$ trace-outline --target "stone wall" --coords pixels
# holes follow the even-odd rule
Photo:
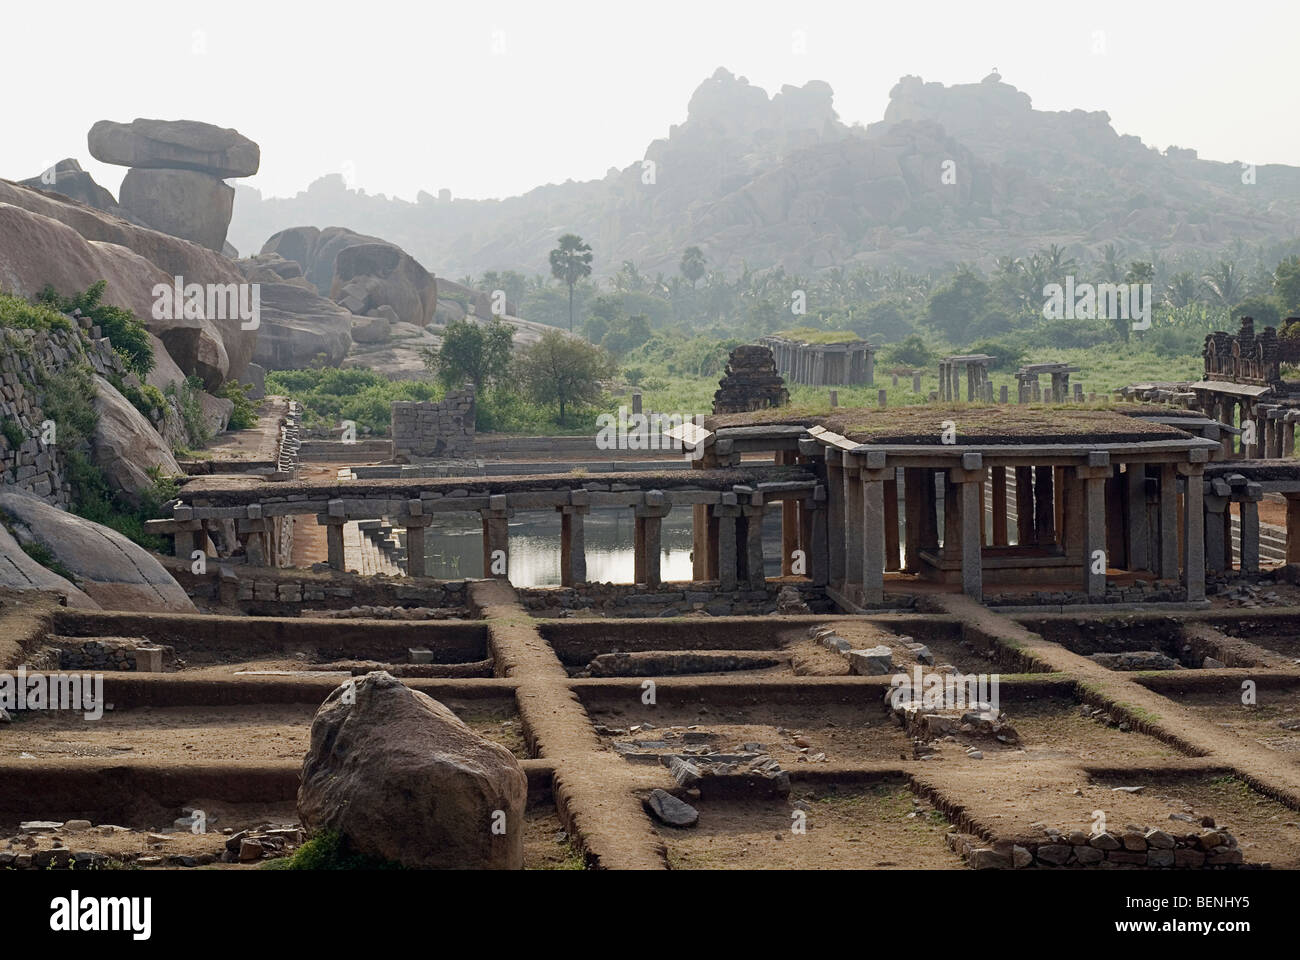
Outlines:
[[[673,582],[651,591],[645,585],[598,583],[586,583],[574,588],[515,588],[522,602],[533,615],[544,617],[565,617],[576,611],[599,611],[608,616],[634,618],[679,616],[702,613],[713,616],[767,615],[780,612],[798,614],[834,612],[834,605],[826,598],[824,589],[811,584],[770,582],[764,590],[721,591],[715,584],[703,583],[682,584]],[[780,596],[783,587],[797,591],[807,609],[795,609]]]
[[[448,393],[442,402],[393,402],[391,409],[391,432],[395,460],[414,458],[467,459],[472,458],[475,427],[475,396],[473,387],[467,384],[462,390]]]
[[[1076,869],[1203,869],[1266,868],[1268,864],[1246,864],[1236,838],[1224,828],[1216,827],[1210,822],[1189,830],[1189,823],[1172,824],[1168,830],[1129,825],[1121,831],[1086,833],[1081,830],[1065,831],[1046,828],[1041,839],[997,843],[990,846],[973,835],[957,833],[947,835],[949,846],[966,859],[973,869],[1071,868]]]

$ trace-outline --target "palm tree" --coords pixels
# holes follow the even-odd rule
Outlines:
[[[1214,302],[1225,308],[1230,309],[1242,298],[1242,280],[1235,263],[1230,261],[1220,261],[1220,263],[1202,277],[1202,281],[1209,292]]]
[[[568,285],[569,299],[569,332],[573,330],[574,313],[573,292],[576,282],[591,274],[592,253],[590,246],[575,234],[565,234],[559,238],[557,247],[550,252],[549,259],[552,276]]]
[[[1123,281],[1129,285],[1153,283],[1155,271],[1153,263],[1135,260],[1130,262]]]
[[[685,250],[680,263],[679,269],[681,273],[688,281],[693,289],[700,278],[704,275],[706,267],[706,258],[699,246],[689,246]]]
[[[1172,276],[1164,294],[1164,300],[1170,307],[1177,308],[1183,307],[1195,301],[1197,292],[1197,283],[1195,277],[1189,271],[1182,271]]]
[[[1110,283],[1120,283],[1124,272],[1119,260],[1119,252],[1115,245],[1107,243],[1102,251],[1102,257],[1100,265],[1100,270],[1103,280]]]

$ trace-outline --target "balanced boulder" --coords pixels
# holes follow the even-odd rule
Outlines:
[[[312,723],[309,750],[303,765],[296,807],[302,822],[310,833],[337,832],[349,850],[361,855],[425,869],[520,869],[527,780],[511,751],[474,733],[452,711],[426,695],[410,689],[386,672],[374,672],[335,688],[318,711]]]

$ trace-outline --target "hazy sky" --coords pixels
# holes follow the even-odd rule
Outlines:
[[[1085,4],[957,2],[834,3],[709,0],[406,3],[263,0],[257,3],[65,2],[5,4],[3,72],[9,92],[0,137],[0,178],[26,179],[65,156],[74,156],[115,194],[124,171],[89,159],[85,134],[96,119],[188,118],[234,127],[262,145],[262,169],[247,181],[269,195],[292,195],[323,174],[342,171],[366,191],[414,198],[416,191],[448,188],[459,198],[515,195],[541,183],[596,178],[639,159],[649,141],[683,119],[691,91],[720,65],[768,91],[818,78],[830,82],[842,121],[880,120],[892,85],[906,73],[947,84],[978,81],[995,66],[1040,109],[1105,109],[1120,132],[1138,134],[1147,144],[1191,146],[1211,159],[1300,164],[1294,59],[1300,28],[1300,2],[1100,2]]]

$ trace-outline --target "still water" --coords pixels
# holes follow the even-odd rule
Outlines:
[[[515,586],[551,586],[560,584],[560,517],[557,512],[521,511],[509,523],[509,579]],[[593,582],[632,583],[634,574],[634,516],[631,509],[595,508],[585,517],[585,539],[588,580]],[[478,518],[454,514],[441,517],[426,530],[426,575],[441,579],[476,578],[483,577],[481,524]],[[671,512],[662,522],[662,579],[666,581],[691,580],[693,569],[691,556],[693,536],[691,510],[683,508]],[[779,510],[771,510],[764,518],[763,532],[766,576],[780,576],[781,523]]]

